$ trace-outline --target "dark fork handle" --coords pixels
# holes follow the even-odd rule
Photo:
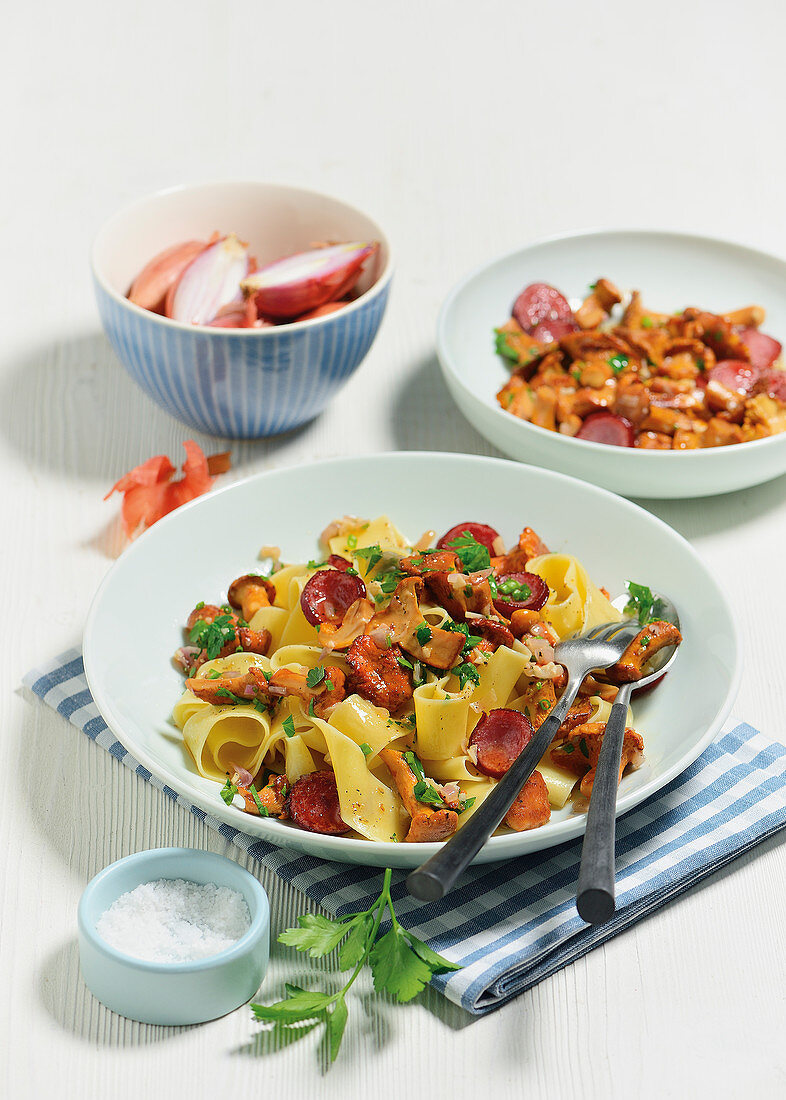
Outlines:
[[[425,863],[408,875],[407,884],[410,894],[421,900],[434,901],[443,897],[503,819],[521,789],[532,773],[554,737],[576,695],[583,678],[577,677],[569,682],[559,701],[538,731],[483,803],[462,828]]]
[[[619,768],[632,685],[626,683],[620,690],[611,711],[604,733],[592,789],[582,850],[576,902],[579,914],[587,923],[598,924],[609,920],[615,911],[615,817],[619,778]]]

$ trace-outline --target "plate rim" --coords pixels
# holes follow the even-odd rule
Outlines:
[[[633,810],[689,768],[715,738],[730,713],[738,693],[743,670],[743,658],[739,631],[728,599],[701,556],[683,535],[645,508],[613,492],[569,475],[504,458],[439,451],[390,451],[340,457],[260,471],[194,499],[161,519],[127,547],[107,571],[94,595],[86,619],[83,638],[83,663],[89,691],[104,721],[130,755],[168,787],[213,818],[276,847],[301,851],[318,858],[363,866],[415,867],[443,846],[439,843],[404,844],[319,834],[286,827],[268,819],[251,817],[236,807],[226,806],[218,799],[211,801],[196,787],[174,776],[123,728],[123,724],[94,669],[93,636],[105,593],[130,557],[159,537],[155,532],[168,529],[187,511],[209,507],[212,500],[252,484],[296,472],[305,477],[311,468],[350,466],[375,459],[395,463],[438,459],[487,467],[508,466],[522,476],[532,475],[573,485],[585,492],[613,499],[616,506],[641,516],[677,539],[701,570],[730,622],[734,657],[733,670],[726,693],[706,731],[677,762],[635,790],[623,795],[617,802],[615,818]],[[473,864],[490,863],[532,854],[573,840],[585,832],[586,813],[523,833],[512,833],[490,838],[474,859]],[[541,843],[521,843],[533,837]],[[323,851],[312,851],[313,844]]]

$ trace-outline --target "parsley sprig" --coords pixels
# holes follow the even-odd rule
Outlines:
[[[624,609],[626,614],[635,615],[641,626],[663,617],[666,607],[663,601],[654,595],[649,587],[627,580],[626,587],[630,597]]]
[[[420,993],[433,974],[460,969],[402,927],[396,918],[391,895],[392,870],[386,869],[381,892],[369,909],[334,919],[317,914],[303,914],[298,919],[299,927],[286,929],[278,938],[279,942],[319,959],[338,947],[338,966],[341,971],[351,971],[349,979],[339,991],[333,994],[307,990],[287,983],[287,997],[271,1005],[251,1004],[256,1019],[286,1026],[317,1020],[325,1022],[327,1050],[331,1062],[336,1060],[348,1017],[346,996],[366,963],[371,967],[375,990],[389,992],[398,1002],[407,1002]],[[380,936],[380,926],[387,917],[391,928]]]

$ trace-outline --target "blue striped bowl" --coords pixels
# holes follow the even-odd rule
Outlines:
[[[379,226],[362,212],[327,196],[287,186],[253,182],[233,182],[171,189],[143,199],[115,215],[98,234],[92,256],[94,285],[103,326],[123,366],[148,395],[168,413],[197,430],[229,438],[257,438],[283,432],[303,424],[321,412],[364,359],[377,333],[387,301],[392,273],[390,247]],[[125,296],[133,277],[155,253],[179,241],[207,237],[215,230],[236,232],[250,244],[261,266],[285,254],[308,248],[314,240],[379,240],[381,250],[359,284],[360,296],[342,310],[312,320],[264,329],[213,329],[176,322],[132,305]]]

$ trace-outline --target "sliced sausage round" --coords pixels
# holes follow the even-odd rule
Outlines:
[[[786,403],[786,371],[775,368],[771,368],[764,372],[756,386],[757,390]]]
[[[334,568],[344,572],[352,567],[352,562],[340,555],[332,554],[327,558],[327,563]]]
[[[544,283],[532,283],[519,294],[512,308],[512,315],[525,332],[532,334],[534,329],[544,321],[561,322],[572,322],[575,328],[575,320],[568,301],[556,288]]]
[[[494,528],[484,524],[472,522],[466,522],[454,526],[440,538],[437,544],[437,549],[444,550],[451,549],[449,544],[467,533],[479,543],[486,547],[490,553],[494,553],[494,543],[500,536]]]
[[[558,319],[550,320],[546,319],[533,328],[530,334],[533,338],[541,343],[556,343],[563,337],[579,330],[578,324],[571,319]]]
[[[635,443],[635,435],[632,425],[624,418],[607,411],[598,411],[588,416],[574,437],[603,444],[624,447],[633,447]]]
[[[340,624],[350,606],[358,600],[366,596],[366,588],[360,577],[335,569],[318,570],[308,581],[302,591],[300,601],[304,616],[311,625],[317,626],[322,623]]]
[[[489,712],[483,716],[474,729],[468,743],[476,748],[478,770],[484,774],[499,779],[507,772],[534,735],[534,728],[526,716],[515,710],[500,708]]]
[[[740,360],[722,360],[707,372],[707,383],[713,382],[742,395],[747,395],[751,393],[761,373],[759,369],[754,367],[748,362]]]
[[[336,781],[334,771],[325,771],[314,772],[300,777],[291,788],[288,800],[289,813],[293,821],[304,829],[319,833],[337,835],[348,831],[350,827],[342,819]]]
[[[496,579],[497,595],[493,600],[494,606],[500,613],[510,619],[514,612],[527,610],[538,611],[546,604],[549,594],[548,584],[538,575],[524,571],[502,575]]]
[[[737,330],[740,337],[747,349],[751,366],[755,368],[764,369],[771,366],[779,357],[783,347],[778,341],[753,327],[748,327]]]

